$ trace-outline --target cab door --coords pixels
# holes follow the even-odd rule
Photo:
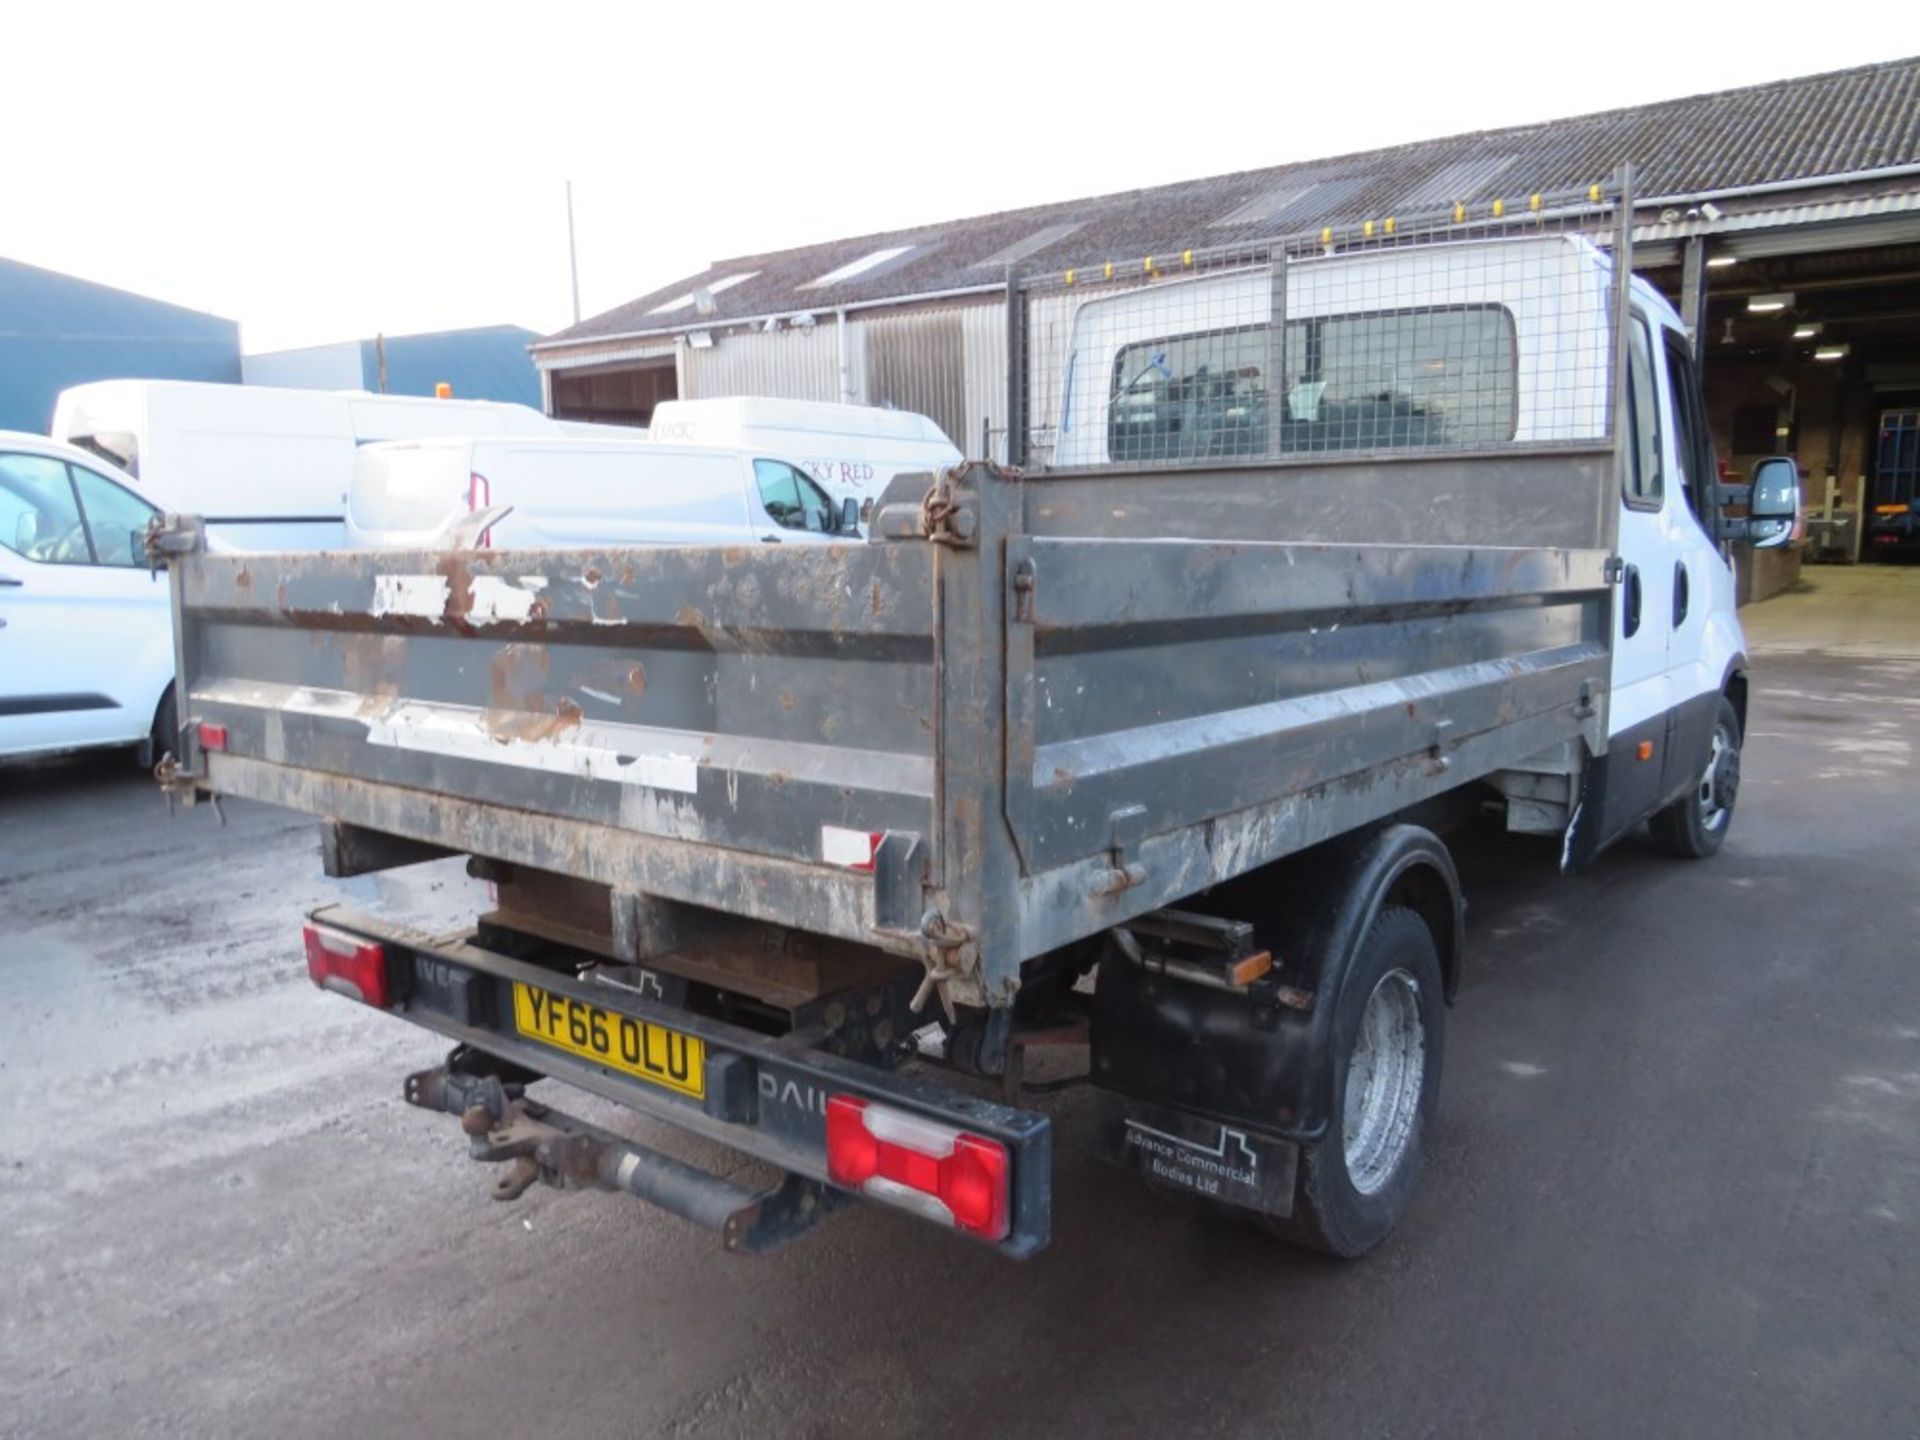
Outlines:
[[[1663,771],[1664,790],[1673,795],[1698,778],[1707,765],[1725,677],[1738,661],[1743,645],[1736,615],[1735,586],[1731,563],[1712,534],[1718,500],[1711,437],[1690,344],[1683,329],[1669,323],[1654,330],[1664,363],[1660,368],[1665,413],[1671,417],[1665,442],[1666,487],[1663,527],[1670,581],[1670,609],[1666,614],[1669,724]]]
[[[146,502],[98,473],[54,456],[0,452],[0,755],[135,742],[148,736],[172,667],[169,590],[163,578],[152,574],[133,541],[155,511]]]
[[[1656,807],[1662,795],[1667,716],[1674,700],[1668,649],[1675,603],[1675,566],[1669,528],[1672,427],[1661,372],[1661,353],[1646,315],[1635,310],[1628,336],[1628,429],[1617,550],[1622,566],[1615,605],[1609,750],[1606,770],[1604,844]]]
[[[840,539],[840,521],[835,504],[811,477],[785,461],[758,457],[752,461],[753,483],[760,513],[757,526],[762,540],[769,543],[787,542],[818,543]]]

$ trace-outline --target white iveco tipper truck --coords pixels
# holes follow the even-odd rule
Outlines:
[[[149,545],[172,568],[180,730],[162,779],[179,793],[245,796],[322,816],[326,868],[339,876],[456,854],[499,889],[464,935],[426,934],[335,906],[308,918],[305,959],[319,986],[447,1037],[447,1061],[404,1082],[413,1104],[454,1114],[506,1199],[537,1182],[629,1192],[721,1234],[730,1250],[763,1251],[855,1198],[894,1207],[1020,1257],[1051,1235],[1051,1123],[1021,1080],[1028,1046],[1085,1043],[1103,1150],[1147,1179],[1341,1256],[1378,1245],[1410,1202],[1439,1095],[1444,1013],[1464,964],[1463,907],[1441,817],[1492,805],[1575,867],[1642,822],[1676,854],[1710,856],[1732,823],[1748,687],[1728,551],[1787,539],[1798,498],[1791,461],[1763,461],[1739,519],[1725,518],[1688,340],[1669,305],[1582,234],[1628,236],[1619,207],[1572,202],[1512,235],[1418,226],[1148,262],[1126,286],[1052,275],[1008,286],[1022,470],[976,464],[890,484],[862,544],[216,555],[188,517],[157,527]],[[779,1183],[753,1191],[566,1113],[569,1085],[773,1164]]]

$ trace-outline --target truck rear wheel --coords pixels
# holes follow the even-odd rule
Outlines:
[[[1686,858],[1707,858],[1718,852],[1729,829],[1740,777],[1741,728],[1739,714],[1725,695],[1720,698],[1710,750],[1703,772],[1689,790],[1649,819],[1649,833],[1655,844],[1666,852]]]
[[[1406,907],[1383,909],[1373,922],[1344,980],[1333,1020],[1332,1119],[1320,1141],[1302,1147],[1292,1216],[1267,1222],[1275,1234],[1309,1248],[1350,1259],[1365,1254],[1387,1237],[1412,1200],[1437,1099],[1444,1039],[1442,976],[1434,936],[1421,916]]]

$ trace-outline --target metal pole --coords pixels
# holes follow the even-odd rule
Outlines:
[[[1683,271],[1680,308],[1683,323],[1693,344],[1696,369],[1703,368],[1705,349],[1702,339],[1702,328],[1706,319],[1707,279],[1704,251],[1704,238],[1695,234],[1687,239],[1683,255]]]
[[[581,318],[578,277],[577,254],[571,180],[565,182],[573,323],[577,325]]]
[[[1602,531],[1610,550],[1616,544],[1619,496],[1623,494],[1629,453],[1628,438],[1629,423],[1627,375],[1632,273],[1633,195],[1634,167],[1629,163],[1621,165],[1617,186],[1617,216],[1611,256],[1613,271],[1612,321],[1613,327],[1609,381],[1611,406],[1611,435],[1615,457],[1615,487],[1602,500],[1603,517]]]
[[[1270,258],[1269,334],[1267,351],[1268,409],[1265,452],[1271,459],[1281,455],[1286,401],[1285,364],[1288,269],[1285,245],[1280,244]]]
[[[842,403],[855,403],[851,371],[848,325],[846,310],[842,308],[836,311],[836,339],[839,388],[839,398]]]
[[[375,339],[377,382],[377,393],[386,394],[388,387],[386,355],[383,334],[377,333]]]
[[[1014,270],[1009,266],[1006,281],[1007,406],[1007,437],[1005,463],[1010,467],[1023,467],[1028,461],[1028,433],[1029,378],[1027,374],[1026,317],[1025,298]]]

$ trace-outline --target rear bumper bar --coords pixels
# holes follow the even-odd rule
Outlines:
[[[826,1106],[831,1095],[847,1095],[899,1108],[1001,1142],[1011,1159],[1010,1229],[995,1248],[1017,1259],[1039,1252],[1050,1238],[1051,1126],[1047,1116],[993,1102],[929,1079],[828,1053],[826,1033],[798,1033],[775,1037],[648,998],[627,987],[549,969],[485,949],[466,938],[427,934],[336,906],[313,912],[313,922],[383,946],[397,996],[389,1011],[498,1061],[558,1080],[780,1168],[791,1180],[758,1195],[620,1137],[521,1098],[512,1084],[479,1095],[485,1066],[448,1066],[411,1077],[408,1101],[462,1116],[478,1158],[514,1162],[501,1184],[516,1195],[536,1179],[577,1187],[624,1190],[726,1235],[729,1248],[751,1252],[796,1231],[792,1216],[815,1218],[853,1196],[832,1187],[826,1166]],[[705,1056],[700,1098],[648,1081],[523,1035],[516,1026],[514,984],[524,984],[700,1041]]]

